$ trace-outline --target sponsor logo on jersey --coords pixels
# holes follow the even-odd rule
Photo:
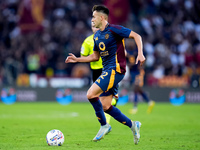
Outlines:
[[[102,51],[106,50],[104,49],[106,48],[104,43],[102,42],[100,42],[99,45],[99,49]]]

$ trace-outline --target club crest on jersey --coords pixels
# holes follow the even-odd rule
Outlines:
[[[108,39],[109,38],[109,34],[106,34],[105,37],[105,39]]]
[[[99,45],[99,49],[102,51],[106,50],[105,49],[105,44],[102,42],[100,42]]]
[[[96,37],[95,40],[96,42],[98,39],[98,37]]]

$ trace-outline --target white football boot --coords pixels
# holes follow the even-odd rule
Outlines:
[[[137,145],[139,141],[140,137],[140,131],[141,123],[138,121],[132,121],[132,125],[131,129],[133,133],[134,139],[134,143]]]
[[[100,129],[97,134],[94,138],[93,141],[100,141],[104,136],[110,132],[112,128],[111,127],[108,123],[105,125],[100,127]]]

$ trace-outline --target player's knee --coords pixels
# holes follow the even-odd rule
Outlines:
[[[92,92],[88,91],[87,94],[87,98],[90,99],[94,98],[94,94],[93,96]]]
[[[104,112],[110,108],[110,106],[105,104],[102,104],[103,110]]]

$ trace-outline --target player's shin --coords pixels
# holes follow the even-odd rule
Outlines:
[[[122,123],[125,125],[126,125],[131,128],[132,124],[131,120],[126,116],[117,108],[116,107],[111,105],[109,109],[105,111],[107,113],[113,117],[113,118]]]
[[[95,111],[95,113],[101,125],[101,126],[106,125],[106,120],[102,105],[98,97],[90,99],[89,100],[93,107]]]
[[[150,100],[146,93],[144,92],[141,93],[141,94],[144,100],[148,103]]]

